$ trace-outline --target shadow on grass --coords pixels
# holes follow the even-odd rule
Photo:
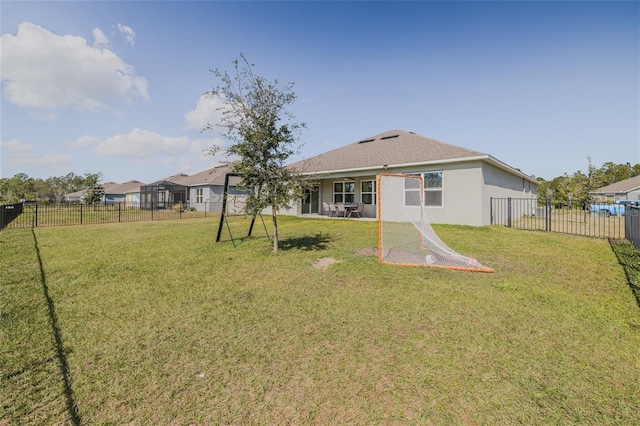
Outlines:
[[[319,233],[313,236],[308,236],[293,238],[284,239],[279,241],[279,249],[284,250],[289,250],[296,249],[308,251],[315,250],[323,250],[327,249],[327,245],[330,241],[330,237]]]
[[[626,240],[610,240],[611,247],[617,258],[619,263],[623,268],[625,272],[627,280],[627,283],[636,299],[636,303],[640,309],[640,251],[633,246],[632,243]]]
[[[70,371],[65,352],[54,303],[49,293],[45,272],[37,240],[33,227],[32,232],[36,254],[40,270],[40,278],[44,296],[47,304],[50,323],[51,324],[55,348],[63,384],[68,414],[73,425],[80,425],[81,421],[75,400],[71,384]]]

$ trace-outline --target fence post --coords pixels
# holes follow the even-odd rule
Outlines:
[[[121,204],[119,201],[118,206],[118,222],[121,222]]]
[[[35,227],[39,226],[38,225],[38,204],[36,204],[35,207]]]
[[[545,217],[546,215],[545,224],[545,231],[549,232],[550,230],[551,232],[551,198],[546,197],[545,202],[545,208],[546,212]]]
[[[83,204],[80,204],[80,224],[83,224]]]
[[[511,228],[512,226],[512,198],[510,197],[508,197],[507,202],[507,207],[508,223],[508,227]]]
[[[492,225],[494,224],[493,209],[493,197],[490,197],[490,224]],[[206,213],[205,216],[206,218]],[[206,212],[206,209],[205,210]]]

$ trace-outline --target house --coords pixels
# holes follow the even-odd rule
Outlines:
[[[188,193],[188,187],[183,182],[190,176],[181,172],[166,178],[140,187],[140,207],[144,209],[167,209],[179,203],[186,204]]]
[[[479,226],[491,224],[491,198],[536,198],[538,181],[488,154],[453,145],[401,130],[390,130],[289,165],[307,176],[315,178],[315,188],[307,192],[304,199],[291,210],[283,213],[296,215],[323,214],[322,202],[363,202],[365,217],[376,217],[376,178],[381,173],[421,174],[425,179],[425,202],[430,222]]]
[[[83,202],[85,197],[87,193],[87,188],[82,190],[67,194],[65,194],[65,202]],[[104,191],[104,194],[101,201],[102,203],[106,202],[106,195],[109,194],[112,189],[121,185],[115,182],[106,182],[101,185]]]
[[[188,187],[188,200],[189,206],[199,211],[220,212],[222,207],[225,181],[227,174],[232,172],[233,164],[225,164],[190,176],[180,181]],[[242,211],[244,208],[244,197],[238,196],[243,194],[242,190],[238,188],[239,178],[235,177],[230,177],[228,184],[228,205],[229,211]]]
[[[179,202],[185,206],[199,211],[216,212],[221,211],[223,199],[225,180],[227,173],[231,173],[233,164],[225,164],[191,175],[180,173],[140,187],[140,200],[142,208],[170,208]],[[234,211],[244,211],[244,198],[235,196],[243,194],[242,190],[237,188],[240,179],[236,177],[230,179],[228,192],[230,196],[228,200],[230,208]]]
[[[609,201],[611,202],[619,200],[631,200],[635,201],[640,200],[640,175],[596,189],[590,193],[601,201]]]
[[[105,190],[105,203],[110,204],[121,203],[125,203],[130,206],[138,206],[140,201],[140,187],[145,184],[137,180],[131,180]]]

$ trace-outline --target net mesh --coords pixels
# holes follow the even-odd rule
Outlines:
[[[438,237],[429,223],[424,206],[424,198],[425,194],[423,180],[420,176],[407,175],[383,174],[378,177],[378,217],[379,237],[378,254],[380,263],[441,268],[485,272],[494,272],[491,268],[482,265],[475,259],[461,255],[450,248]]]

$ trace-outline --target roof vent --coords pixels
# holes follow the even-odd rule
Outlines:
[[[358,142],[359,144],[364,143],[366,143],[370,142],[375,141],[375,138],[370,139],[362,140]]]
[[[392,135],[386,136],[381,138],[381,140],[392,139],[392,138],[396,138],[400,135],[397,134],[396,135]]]

